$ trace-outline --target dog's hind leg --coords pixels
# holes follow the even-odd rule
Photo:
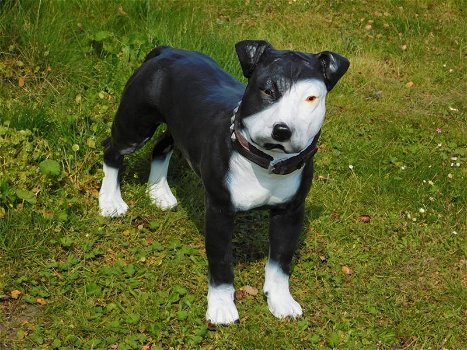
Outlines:
[[[99,195],[99,207],[102,215],[111,217],[123,215],[127,211],[128,207],[121,197],[119,177],[124,155],[131,154],[145,144],[152,136],[159,125],[165,121],[159,110],[160,93],[164,78],[164,70],[159,69],[156,57],[165,49],[161,47],[154,50],[149,54],[147,59],[128,81],[123,92],[120,104],[112,126],[111,137],[104,142],[104,177]]]
[[[160,118],[156,110],[145,110],[143,115],[128,102],[122,103],[112,126],[112,130],[111,137],[107,139],[103,142],[104,150],[104,164],[103,166],[104,176],[99,194],[99,205],[101,215],[107,217],[117,217],[125,214],[128,209],[128,205],[123,200],[121,196],[120,185],[120,174],[123,163],[124,156],[132,153],[144,145],[151,137],[160,123]],[[134,126],[135,120],[145,122],[142,127]]]
[[[167,131],[160,136],[156,142],[152,155],[152,159],[150,173],[148,181],[148,194],[153,204],[162,210],[168,210],[176,207],[177,201],[172,193],[167,181],[167,177],[168,167],[173,150],[173,139],[170,133]]]
[[[103,168],[104,176],[99,194],[99,206],[101,215],[107,217],[117,217],[125,214],[128,209],[128,205],[123,200],[121,196],[119,176],[123,161],[123,155],[116,149],[112,145],[112,139],[108,138],[103,142],[104,150],[104,163]]]

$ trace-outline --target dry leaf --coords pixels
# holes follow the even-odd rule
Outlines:
[[[334,220],[340,220],[340,216],[334,208],[331,214],[331,218]]]
[[[343,266],[342,267],[342,272],[347,275],[353,274],[351,273],[353,272],[351,268],[345,265]]]
[[[246,298],[248,295],[248,293],[241,288],[235,291],[235,298],[236,300],[240,300]]]
[[[362,214],[364,215],[360,215],[359,220],[363,222],[368,223],[372,220],[371,219],[370,215],[366,214]]]
[[[142,350],[150,350],[152,347],[152,343],[147,343],[149,344],[145,344],[141,349]]]
[[[258,289],[248,285],[241,287],[235,291],[235,297],[238,301],[239,300],[243,299],[249,296],[256,296],[258,293]]]
[[[41,305],[46,305],[47,303],[47,301],[43,298],[38,298],[37,297],[36,302]]]
[[[25,83],[25,79],[22,77],[21,76],[18,80],[18,85],[20,88],[24,87]]]
[[[255,296],[258,294],[258,289],[255,288],[248,285],[245,286],[241,288],[243,289],[243,290],[250,295]]]
[[[319,175],[317,179],[319,180],[317,181],[321,181],[326,182],[329,180],[329,176],[330,175],[326,176]]]
[[[18,290],[14,290],[10,292],[10,294],[11,298],[15,299],[19,299],[18,298],[22,293],[22,292]]]
[[[216,325],[208,321],[207,325],[207,329],[210,331],[216,331]]]
[[[414,86],[414,82],[412,81],[408,81],[410,82],[407,82],[405,86],[408,88],[412,88]]]

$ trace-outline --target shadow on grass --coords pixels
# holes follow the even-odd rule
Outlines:
[[[234,265],[254,262],[265,259],[268,255],[269,246],[268,239],[269,215],[268,210],[254,210],[247,212],[237,213],[235,220],[235,228],[233,237]],[[175,151],[170,162],[168,178],[171,187],[179,203],[187,212],[190,219],[196,226],[199,232],[204,233],[204,190],[201,181],[190,168],[180,152]],[[150,161],[150,152],[145,147],[144,151],[132,156],[131,164],[127,165],[125,181],[145,186],[149,175]],[[323,210],[322,207],[314,206],[306,206],[305,221],[296,255],[299,256],[311,222],[319,218]],[[137,173],[137,177],[129,176],[129,173]]]

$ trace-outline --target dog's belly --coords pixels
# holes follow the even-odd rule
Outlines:
[[[236,152],[231,155],[229,170],[226,176],[226,185],[230,193],[232,203],[236,210],[243,211],[267,205],[276,205],[284,203],[288,201],[296,194],[301,182],[302,169],[296,171],[287,175],[283,175],[269,174],[268,170],[262,168],[257,165],[252,163]]]

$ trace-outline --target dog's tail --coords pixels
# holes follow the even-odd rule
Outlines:
[[[151,59],[160,55],[164,49],[169,48],[169,46],[158,46],[150,51],[147,55],[144,61],[147,61]]]

